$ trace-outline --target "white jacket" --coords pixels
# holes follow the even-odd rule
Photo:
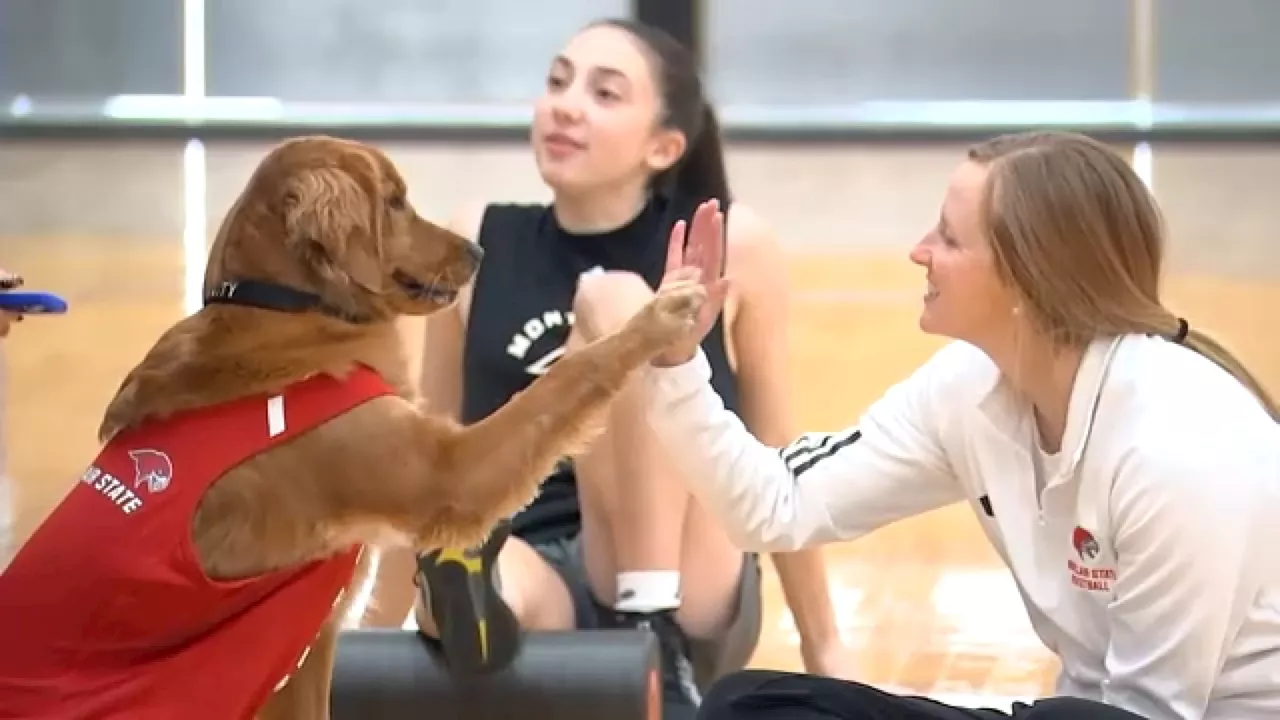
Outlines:
[[[1062,661],[1058,693],[1099,700],[1155,720],[1280,718],[1280,429],[1242,385],[1198,353],[1158,338],[1129,336],[1097,341],[1088,349],[1073,388],[1059,465],[1037,493],[1037,447],[1030,407],[1018,401],[988,357],[970,344],[952,343],[873,405],[856,425],[840,432],[807,434],[782,450],[761,445],[709,387],[710,369],[702,353],[684,366],[646,371],[651,425],[681,468],[692,491],[745,550],[784,552],[858,537],[894,521],[958,501],[967,501],[1014,577],[1038,636]]]

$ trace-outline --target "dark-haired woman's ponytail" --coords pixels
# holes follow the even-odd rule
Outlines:
[[[710,104],[704,104],[699,131],[684,156],[674,169],[668,190],[695,204],[715,197],[723,204],[727,204],[731,198],[719,124],[715,111]]]

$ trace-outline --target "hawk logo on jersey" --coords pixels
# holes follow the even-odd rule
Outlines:
[[[1096,559],[1100,550],[1099,544],[1089,531],[1081,527],[1076,527],[1073,532],[1072,537],[1072,544],[1081,560],[1087,563]]]
[[[158,493],[166,489],[169,485],[173,476],[173,467],[170,458],[163,452],[152,449],[129,450],[129,455],[133,460],[135,468],[135,480],[133,485],[134,489],[145,484],[149,492]]]

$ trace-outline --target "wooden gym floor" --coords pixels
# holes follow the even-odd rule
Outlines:
[[[66,490],[96,449],[94,436],[100,412],[122,377],[161,331],[182,315],[182,256],[176,244],[42,238],[26,241],[4,239],[3,264],[68,295],[74,311],[62,318],[28,318],[3,345],[7,361],[7,433],[10,472],[18,484],[20,537],[30,530]],[[828,548],[831,576],[841,629],[860,654],[864,679],[882,686],[954,698],[1031,696],[1051,691],[1056,666],[1030,629],[1012,583],[966,509],[952,507],[900,523],[857,542]],[[940,343],[918,332],[915,322],[923,286],[920,274],[901,254],[810,254],[792,258],[795,292],[792,352],[795,403],[804,429],[832,429],[848,423],[883,390],[926,358]],[[1280,319],[1263,308],[1280,308],[1280,285],[1181,276],[1170,278],[1169,303],[1221,337],[1257,369],[1269,387],[1280,388]],[[800,668],[796,638],[774,575],[767,572],[765,633],[753,664],[764,667]]]

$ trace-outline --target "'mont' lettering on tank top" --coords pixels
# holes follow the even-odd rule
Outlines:
[[[507,349],[508,354],[515,359],[524,361],[529,359],[529,355],[535,344],[549,332],[559,328],[572,328],[574,321],[573,312],[564,312],[557,310],[547,310],[529,319],[522,324],[520,330],[513,335]],[[543,375],[555,361],[564,354],[563,341],[559,341],[554,347],[547,350],[545,354],[537,355],[524,369],[531,375]]]

